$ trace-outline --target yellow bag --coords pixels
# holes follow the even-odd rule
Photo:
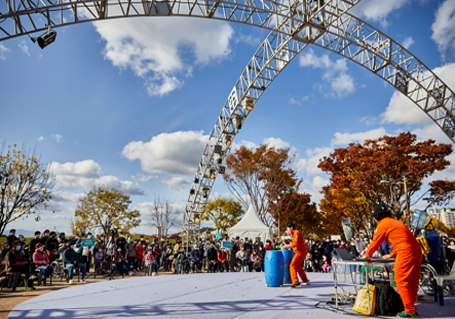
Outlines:
[[[367,286],[363,287],[358,291],[353,309],[356,312],[366,315],[374,315],[375,311],[376,297],[376,287],[373,285],[369,285],[370,305],[370,314],[368,311],[368,303]]]

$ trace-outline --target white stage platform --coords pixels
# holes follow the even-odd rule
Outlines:
[[[119,279],[91,284],[80,285],[52,292],[29,300],[19,305],[12,310],[7,318],[82,318],[86,319],[111,318],[214,318],[218,319],[231,318],[319,318],[330,319],[351,317],[315,307],[316,302],[330,300],[329,294],[334,292],[333,274],[308,273],[311,285],[292,290],[289,285],[279,288],[266,287],[264,273],[217,273],[210,274],[176,275]],[[418,304],[418,310],[421,318],[454,318],[455,308],[455,296],[446,296],[444,308],[435,303]]]

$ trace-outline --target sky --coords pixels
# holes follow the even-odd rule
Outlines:
[[[96,185],[115,187],[130,195],[133,207],[141,210],[143,223],[132,232],[154,234],[156,230],[148,224],[148,206],[158,197],[170,200],[178,211],[184,209],[195,172],[208,137],[229,94],[245,66],[268,33],[260,28],[221,21],[175,17],[147,17],[109,20],[100,22],[79,24],[57,29],[57,41],[42,50],[26,36],[0,42],[0,140],[7,145],[17,144],[26,148],[36,148],[43,162],[48,163],[57,179],[51,211],[42,211],[39,223],[30,218],[16,221],[8,226],[31,231],[48,228],[69,233],[69,220],[74,214],[78,199]],[[236,145],[256,146],[266,142],[278,147],[290,147],[297,155],[295,167],[303,181],[301,190],[311,194],[313,201],[320,202],[322,187],[328,184],[329,177],[317,168],[320,158],[328,155],[337,147],[411,130],[421,141],[431,138],[443,143],[452,143],[425,113],[377,76],[343,57],[314,46],[308,46],[280,74],[258,102],[234,141]],[[455,86],[455,0],[362,0],[351,12],[403,45],[454,90]],[[448,158],[453,163],[446,171],[436,173],[430,179],[452,179],[455,174],[455,154]],[[212,191],[212,196],[230,196],[222,178],[218,178]]]

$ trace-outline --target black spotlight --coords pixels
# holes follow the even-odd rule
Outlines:
[[[53,30],[48,30],[47,32],[36,38],[32,38],[32,41],[35,42],[37,41],[39,46],[43,49],[50,44],[54,42],[56,38],[57,32]]]

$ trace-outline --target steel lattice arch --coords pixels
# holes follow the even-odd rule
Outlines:
[[[264,92],[281,71],[307,46],[311,44],[330,50],[360,65],[380,77],[406,96],[432,119],[453,142],[455,141],[455,111],[453,91],[426,66],[398,43],[383,33],[347,12],[361,0],[283,0],[279,1],[263,0],[240,0],[218,1],[197,0],[175,1],[137,0],[102,0],[98,1],[72,0],[0,0],[0,41],[73,24],[109,19],[145,16],[176,16],[205,18],[229,21],[260,27],[271,31],[244,69],[229,95],[211,132],[196,172],[185,209],[183,229],[189,244],[195,239],[196,231],[200,226],[200,216],[206,204],[217,175],[224,172],[223,161],[230,150],[232,142],[248,115]]]

